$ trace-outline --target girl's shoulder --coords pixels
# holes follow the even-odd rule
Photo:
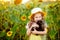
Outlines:
[[[44,23],[45,27],[48,27],[46,20]]]
[[[45,27],[48,27],[47,22],[44,20],[42,20]]]

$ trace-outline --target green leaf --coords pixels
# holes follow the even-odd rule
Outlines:
[[[49,34],[50,38],[54,38],[57,32],[57,31],[53,29],[49,31]]]
[[[2,31],[1,33],[0,31],[0,37],[6,36],[5,35],[6,33]]]
[[[6,22],[2,25],[6,28],[8,28],[8,22]]]
[[[17,24],[14,24],[13,28],[10,30],[14,32],[13,33],[12,37],[13,39],[16,33],[16,30],[18,26]]]

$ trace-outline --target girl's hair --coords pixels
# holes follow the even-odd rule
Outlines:
[[[31,21],[35,22],[34,21],[34,16],[37,14],[41,14],[43,20],[44,18],[43,19],[44,15],[42,12],[36,12],[38,13],[34,13],[31,17]]]
[[[34,16],[37,14],[41,14],[42,16],[42,20],[44,20],[43,16],[44,18],[44,14],[41,12],[36,12],[38,13],[34,13],[31,17],[31,19],[28,25],[29,25],[29,29],[34,22]]]

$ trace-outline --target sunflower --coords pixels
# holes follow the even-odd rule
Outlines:
[[[7,36],[11,37],[10,36],[12,35],[12,31],[8,31],[7,34]]]
[[[15,5],[16,3],[16,5],[21,3],[23,1],[21,0],[15,0],[14,3]]]
[[[4,2],[2,0],[2,5],[4,5]]]
[[[26,21],[26,16],[22,16],[21,19],[22,21]]]
[[[31,7],[31,6],[28,2],[26,5],[27,10],[28,9],[32,8]]]
[[[31,19],[32,14],[31,13],[28,17],[28,19]]]
[[[47,15],[47,13],[45,12],[43,12],[44,17],[48,16]]]

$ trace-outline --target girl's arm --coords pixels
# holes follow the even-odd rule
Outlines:
[[[47,34],[47,28],[45,28],[44,31],[35,31],[37,30],[31,32],[34,34],[43,34],[41,35]]]
[[[27,35],[30,36],[31,34],[31,28],[33,27],[27,29]]]
[[[30,29],[28,25],[27,32],[28,37],[32,32],[31,30],[33,26],[34,28],[36,25],[36,23],[32,23],[30,27]]]

